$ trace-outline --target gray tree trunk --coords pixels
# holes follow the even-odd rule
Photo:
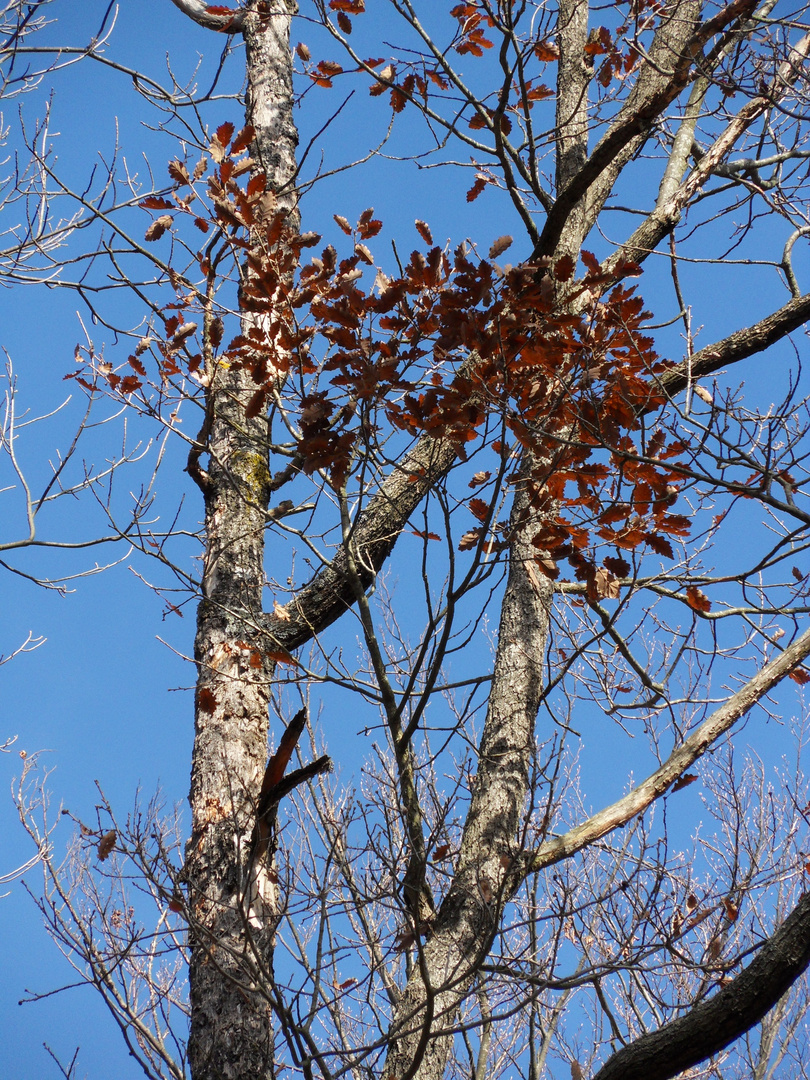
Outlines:
[[[274,898],[272,875],[264,874],[258,896],[249,894],[246,860],[268,748],[268,703],[272,668],[261,648],[264,536],[269,493],[267,422],[263,414],[248,419],[244,409],[257,387],[249,372],[220,368],[209,371],[208,407],[210,416],[209,459],[205,484],[205,553],[203,597],[199,605],[195,651],[198,674],[190,799],[193,820],[185,871],[189,892],[191,961],[190,968],[191,1027],[188,1053],[194,1080],[264,1080],[274,1075],[272,1017],[268,998],[255,987],[272,985]],[[242,23],[248,74],[246,121],[256,129],[251,154],[293,227],[297,227],[293,181],[297,135],[292,116],[292,67],[289,40],[290,20],[296,5],[286,0],[275,0],[268,4],[250,3]]]
[[[452,1048],[453,1035],[441,1032],[453,1027],[472,980],[491,947],[509,891],[509,870],[517,854],[516,841],[525,805],[534,741],[534,726],[544,683],[545,655],[552,590],[550,581],[534,570],[536,551],[531,542],[536,526],[525,487],[517,487],[511,522],[514,531],[507,584],[501,611],[496,662],[469,813],[464,828],[458,865],[429,940],[425,943],[397,1009],[391,1029],[391,1045],[382,1075],[403,1080],[416,1076],[438,1080],[444,1074]]]

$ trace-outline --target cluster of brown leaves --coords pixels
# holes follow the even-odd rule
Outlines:
[[[671,512],[683,476],[677,460],[686,448],[649,419],[665,401],[658,379],[668,366],[657,357],[642,326],[647,317],[642,300],[626,279],[640,272],[629,262],[606,276],[594,255],[583,253],[584,273],[577,281],[571,258],[500,268],[491,260],[512,242],[503,236],[484,260],[462,245],[451,252],[434,244],[428,224],[416,222],[424,248],[415,249],[397,277],[390,278],[377,266],[369,244],[383,227],[369,208],[354,225],[338,214],[334,218],[351,246],[343,259],[331,244],[303,265],[302,249],[319,244],[319,235],[294,231],[247,154],[254,132],[223,123],[193,170],[177,160],[169,166],[173,187],[167,196],[152,196],[140,204],[157,215],[146,234],[153,241],[188,218],[200,232],[221,238],[239,266],[242,327],[225,345],[223,314],[206,309],[202,292],[175,281],[177,299],[165,308],[163,336],[142,346],[156,348],[162,384],[176,375],[198,372],[203,358],[248,371],[256,387],[246,411],[257,416],[286,375],[286,394],[296,396],[300,459],[307,474],[320,470],[340,489],[358,463],[392,432],[452,441],[460,458],[485,445],[502,461],[508,447],[489,433],[497,427],[530,453],[534,464],[528,480],[532,506],[545,522],[535,538],[541,572],[556,578],[558,559],[567,559],[593,599],[617,596],[617,581],[630,575],[629,553],[646,550],[672,559],[672,540],[688,535],[689,519]],[[461,538],[461,549],[496,549],[507,541],[506,524],[493,522],[489,503],[473,495],[467,503],[478,524]],[[112,390],[127,395],[141,389],[148,376],[138,348],[127,360],[128,373],[103,372]],[[199,256],[200,271],[210,284],[219,272],[210,242]],[[707,609],[706,597],[695,588],[687,601],[698,611]],[[202,332],[189,315],[202,311]]]

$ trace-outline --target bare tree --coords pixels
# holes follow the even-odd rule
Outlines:
[[[391,0],[370,28],[362,0],[313,0],[298,16],[318,43],[291,48],[292,0],[249,0],[235,8],[173,0],[191,21],[245,50],[245,122],[207,126],[198,100],[165,189],[137,191],[102,215],[133,257],[170,235],[173,253],[133,283],[151,313],[129,357],[116,366],[91,355],[75,375],[177,434],[177,408],[199,413],[186,467],[204,497],[203,569],[198,583],[160,544],[161,561],[199,598],[190,833],[183,860],[157,808],[122,824],[106,801],[63,867],[49,852],[41,907],[53,934],[103,995],[147,1076],[259,1078],[288,1068],[307,1076],[552,1075],[560,1057],[573,1077],[708,1075],[718,1061],[763,1078],[787,1070],[807,1020],[799,983],[810,959],[810,912],[804,891],[807,806],[800,755],[777,776],[732,748],[743,725],[793,709],[787,689],[807,684],[807,399],[790,337],[810,315],[794,259],[810,231],[805,202],[808,27],[803,12],[751,0],[598,6],[479,0],[444,7]],[[369,209],[354,224],[336,212],[343,251],[301,228],[301,197],[329,167],[306,171],[293,106],[341,81],[371,93],[388,124],[410,116],[408,158],[448,173],[448,191],[465,193],[474,236],[481,199],[501,198],[524,235],[499,237],[483,259],[472,244],[435,245],[428,211],[415,223],[421,244],[406,261],[376,248],[382,224]],[[706,309],[738,286],[739,266],[757,264],[761,294],[750,318],[707,345],[697,337]],[[330,710],[374,738],[355,788],[326,776],[345,756]],[[678,809],[682,789],[699,780],[713,824],[689,843]],[[189,1046],[168,1015],[185,1009],[176,978],[188,926]],[[42,846],[44,794],[19,792],[23,821]],[[628,746],[627,773],[587,791],[614,745]],[[153,216],[143,242],[115,222],[136,201]],[[160,910],[157,931],[125,897],[129,875]],[[177,97],[151,89],[154,99],[177,112]],[[665,296],[655,266],[666,266],[672,292]],[[270,735],[270,713],[293,717]],[[784,293],[765,310],[772,282]]]

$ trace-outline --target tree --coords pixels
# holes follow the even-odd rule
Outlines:
[[[161,559],[198,598],[190,834],[181,866],[153,808],[122,823],[106,802],[65,874],[48,860],[42,909],[55,935],[86,964],[149,1076],[183,1076],[185,1051],[168,1048],[163,1003],[181,1004],[176,985],[144,969],[151,948],[179,952],[178,925],[189,928],[189,1073],[195,1079],[363,1073],[408,1080],[451,1073],[544,1075],[551,1052],[568,1057],[572,1074],[670,1076],[717,1055],[766,1016],[760,1047],[748,1046],[756,1075],[766,1075],[803,1021],[802,1002],[784,997],[810,962],[810,910],[801,893],[805,812],[801,769],[784,774],[780,805],[757,763],[738,767],[730,737],[757,708],[786,709],[785,687],[807,683],[805,446],[807,404],[786,343],[810,315],[792,259],[809,231],[803,206],[808,35],[799,13],[745,0],[597,6],[476,1],[447,9],[392,0],[369,29],[362,0],[316,0],[300,13],[319,45],[289,47],[296,6],[287,0],[249,0],[235,8],[173,0],[194,24],[245,46],[245,122],[206,122],[198,106],[162,190],[142,191],[104,218],[133,257],[172,237],[172,259],[154,254],[150,329],[119,365],[91,358],[73,373],[80,387],[105,379],[112,396],[176,433],[178,407],[199,411],[186,466],[204,501],[203,568],[198,582],[160,547]],[[473,232],[480,200],[500,199],[525,235],[497,237],[485,259],[470,243],[435,245],[429,219],[415,222],[421,244],[406,261],[377,249],[382,222],[368,209],[355,224],[336,212],[343,250],[300,228],[301,196],[315,182],[302,169],[293,106],[342,82],[358,83],[396,129],[409,116],[407,157],[460,175]],[[580,789],[572,743],[597,752],[626,733],[645,736],[644,778],[594,812]],[[324,747],[313,707],[321,684],[325,714],[357,698],[361,725],[380,732],[354,795],[326,773],[341,761],[339,736]],[[696,329],[752,262],[778,279],[784,295],[702,345]],[[692,870],[668,811],[699,774],[722,842],[707,835]],[[101,896],[124,894],[127,859],[162,912],[157,936]],[[152,219],[141,242],[123,216],[136,198]],[[119,990],[137,977],[148,988],[149,1008]],[[594,1027],[586,1045],[572,1031],[589,1014]],[[393,584],[393,559],[419,590]],[[668,267],[673,303],[650,262]],[[498,618],[489,658],[485,620]],[[91,919],[72,898],[92,896]],[[594,714],[616,726],[593,732]],[[270,734],[270,710],[286,719]],[[297,749],[309,722],[310,751]]]

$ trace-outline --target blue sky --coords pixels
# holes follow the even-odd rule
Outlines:
[[[192,734],[192,667],[182,658],[192,653],[194,606],[186,606],[183,617],[165,613],[165,605],[137,575],[163,580],[157,569],[118,546],[69,556],[29,553],[14,562],[28,572],[62,574],[122,558],[117,566],[76,582],[64,597],[6,573],[0,576],[0,653],[10,653],[30,632],[47,640],[40,648],[0,668],[0,736],[18,735],[18,742],[0,760],[0,782],[5,789],[22,766],[18,751],[41,752],[55,800],[77,817],[91,822],[98,799],[95,783],[125,812],[139,788],[148,796],[160,785],[169,804],[185,801]],[[0,903],[0,951],[5,973],[0,996],[0,1073],[8,1080],[41,1080],[57,1073],[40,1046],[46,1040],[64,1062],[81,1043],[78,1076],[127,1080],[143,1074],[124,1058],[118,1034],[89,989],[18,1008],[24,990],[47,991],[72,975],[40,927],[36,911],[18,883]],[[438,242],[473,237],[483,253],[500,234],[521,232],[505,199],[487,191],[471,208],[463,197],[470,177],[444,169],[420,169],[397,160],[415,134],[407,117],[398,119],[383,158],[320,183],[304,200],[304,225],[337,242],[333,212],[354,220],[370,205],[386,223],[376,251],[395,239],[404,257],[418,241],[413,218],[428,220]],[[62,377],[73,368],[73,347],[84,340],[80,316],[99,350],[114,359],[123,349],[105,327],[93,326],[73,291],[35,288],[0,291],[2,343],[15,364],[22,408],[47,413],[73,392],[74,398],[61,413],[24,433],[19,444],[21,464],[41,484],[57,446],[64,446],[81,408],[81,399]],[[117,138],[129,170],[146,176],[145,154],[159,178],[165,177],[165,162],[176,153],[171,138],[149,129],[156,122],[121,73],[85,61],[58,74],[48,81],[6,110],[8,123],[19,108],[29,127],[51,101],[51,128],[59,173],[78,187],[100,157],[108,161]],[[215,65],[221,40],[189,23],[168,0],[123,2],[108,54],[127,66],[165,80],[167,55],[181,83],[200,65],[199,85]],[[746,266],[726,276],[723,294],[713,294],[701,267],[683,269],[685,287],[708,301],[695,320],[706,325],[701,345],[754,318],[786,297],[773,272]],[[382,136],[390,114],[359,91],[321,141],[326,168],[347,163]],[[183,518],[193,526],[200,517],[199,494],[183,472],[184,450],[172,443],[161,468],[157,510],[165,521],[184,500]],[[75,539],[105,531],[104,514],[85,497],[42,517],[42,536]],[[100,0],[56,0],[51,9],[58,23],[47,32],[51,40],[82,44],[108,5]],[[7,797],[0,799],[0,872],[9,870],[32,854]],[[304,145],[343,97],[339,79],[333,92],[310,91],[298,116]],[[666,262],[650,260],[642,285],[661,319],[675,314]],[[120,419],[91,434],[83,454],[98,467],[124,437]],[[147,476],[154,449],[140,462],[125,468],[116,483],[122,509]],[[4,539],[24,528],[16,495],[2,496],[0,534]],[[158,430],[129,421],[129,445],[149,443]],[[134,324],[140,317],[130,297],[110,298],[117,312]],[[346,737],[345,718],[326,713],[325,738]],[[603,757],[591,776],[607,795],[620,793],[606,774]],[[239,112],[232,101],[211,107],[211,126]],[[660,334],[661,348],[680,354],[679,327]],[[353,712],[346,772],[363,741],[351,739],[362,725]],[[319,38],[305,22],[297,35],[316,51]],[[683,793],[683,809],[698,807],[697,791]],[[734,375],[768,381],[754,365]],[[226,85],[238,83],[240,59],[236,55]],[[627,751],[617,750],[615,764],[626,777]],[[55,835],[57,844],[71,831],[66,818]],[[797,251],[797,271],[808,267],[805,254]],[[191,561],[195,550],[187,543],[181,557]],[[513,258],[525,253],[525,241],[518,242]]]

